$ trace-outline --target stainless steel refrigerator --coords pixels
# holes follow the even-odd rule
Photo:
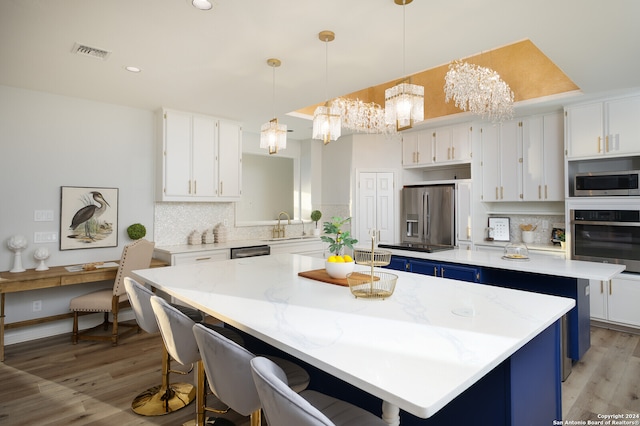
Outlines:
[[[433,250],[453,248],[455,241],[454,225],[455,193],[455,184],[443,184],[441,185],[415,186],[405,186],[402,190],[402,210],[401,219],[403,245],[424,246]]]

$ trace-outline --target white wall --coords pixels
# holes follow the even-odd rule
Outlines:
[[[22,233],[30,242],[22,257],[24,268],[35,268],[33,253],[37,247],[44,246],[50,250],[49,265],[78,264],[93,261],[119,259],[123,246],[131,241],[126,234],[127,225],[138,222],[147,226],[147,239],[154,239],[154,115],[149,111],[38,92],[0,86],[0,270],[10,270],[13,264],[13,253],[7,248],[6,241],[13,235]],[[119,187],[118,247],[59,251],[59,242],[35,245],[33,241],[35,231],[52,231],[60,234],[60,186]],[[69,298],[89,290],[91,285],[78,285],[63,289],[49,289],[6,295],[6,323],[32,318],[68,312]],[[53,222],[34,222],[34,210],[51,210],[55,213]],[[36,314],[31,311],[32,300],[42,300],[42,311]],[[25,329],[7,331],[6,342],[11,343],[16,340],[11,337]]]

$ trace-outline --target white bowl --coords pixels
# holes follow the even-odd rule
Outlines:
[[[355,262],[346,262],[342,263],[332,262],[325,261],[325,269],[329,276],[333,278],[342,279],[346,278],[347,274],[353,272],[354,268]]]

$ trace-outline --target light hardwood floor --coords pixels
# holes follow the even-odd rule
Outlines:
[[[175,413],[157,417],[143,417],[131,412],[130,402],[139,392],[160,383],[161,340],[158,334],[152,335],[144,333],[125,338],[116,348],[101,342],[81,342],[72,346],[70,336],[63,335],[7,346],[5,363],[0,365],[0,425],[180,425],[196,417],[193,404]],[[563,385],[563,419],[568,420],[598,420],[598,414],[640,413],[640,336],[633,334],[592,327],[592,346],[582,360],[574,365],[572,373]],[[248,420],[235,413],[224,415],[240,426],[248,425]],[[192,376],[178,378],[174,375],[174,380],[192,382]]]

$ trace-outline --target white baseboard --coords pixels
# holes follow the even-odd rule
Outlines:
[[[66,319],[37,325],[22,327],[9,330],[5,330],[5,346],[62,334],[67,334],[71,335],[73,326],[73,319]],[[103,319],[103,314],[97,313],[98,314],[82,316],[79,319],[79,330],[91,328],[102,323]],[[135,319],[133,311],[127,310],[119,314],[120,321],[127,321]]]

